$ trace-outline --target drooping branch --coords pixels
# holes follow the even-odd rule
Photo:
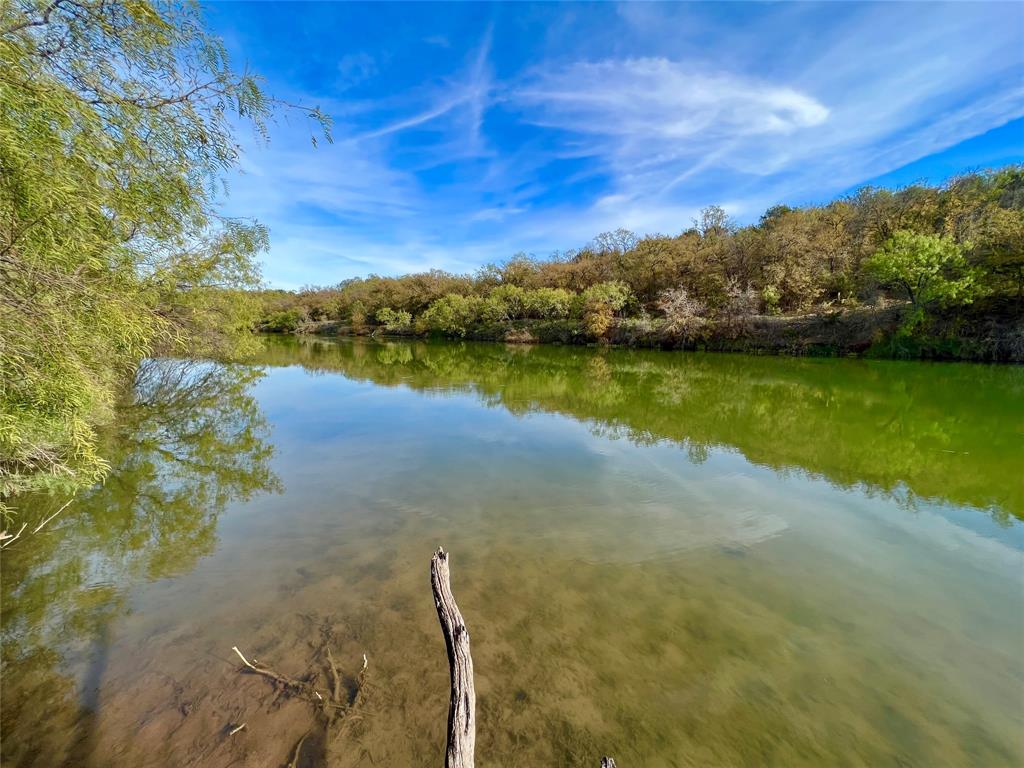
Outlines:
[[[475,688],[468,630],[451,591],[448,554],[439,547],[431,561],[431,582],[435,604],[445,641],[450,669],[450,682],[451,686],[447,742],[445,768],[474,768],[474,758],[476,718],[475,713]]]
[[[1,30],[0,31],[0,36],[4,36],[16,33],[28,28],[45,26],[49,23],[51,14],[65,0],[53,0],[43,11],[40,17],[36,18],[27,18],[20,22]]]

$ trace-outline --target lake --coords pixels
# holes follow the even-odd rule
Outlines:
[[[608,349],[270,337],[256,360],[241,366],[154,361],[142,369],[134,401],[104,438],[114,469],[107,483],[79,498],[36,536],[26,536],[2,554],[4,766],[286,766],[305,733],[300,766],[442,765],[448,701],[448,663],[430,591],[429,560],[439,544],[451,553],[453,588],[471,633],[478,694],[477,763],[484,766],[596,765],[608,753],[624,768],[670,766],[1020,766],[1024,760],[1024,368],[953,364],[782,358]],[[265,678],[242,673],[232,646],[287,675],[327,681],[321,651],[331,647],[353,710],[328,732],[309,703],[279,694]],[[58,500],[25,499],[20,505],[31,522],[58,510]]]

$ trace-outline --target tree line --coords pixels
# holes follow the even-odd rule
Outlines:
[[[523,253],[465,276],[437,270],[395,277],[375,276],[346,280],[334,286],[261,292],[263,330],[290,331],[321,320],[347,323],[356,331],[367,326],[388,330],[463,336],[478,328],[524,320],[576,320],[590,338],[601,338],[618,318],[650,318],[683,335],[697,333],[709,324],[734,323],[749,315],[794,315],[835,311],[854,307],[906,303],[910,327],[932,311],[966,306],[979,301],[1017,311],[1024,296],[1024,165],[1011,166],[962,174],[940,185],[917,184],[899,189],[867,187],[824,205],[797,207],[778,205],[767,210],[756,224],[739,227],[720,206],[707,207],[680,235],[638,235],[623,229],[604,233],[582,248],[540,259]]]

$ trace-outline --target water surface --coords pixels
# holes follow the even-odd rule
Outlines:
[[[41,533],[3,552],[3,765],[170,766],[286,765],[300,736],[312,733],[300,765],[441,765],[447,704],[447,664],[429,590],[428,557],[439,543],[452,552],[454,589],[471,631],[478,689],[478,764],[592,766],[606,753],[625,766],[1015,766],[1024,763],[1024,368],[443,343],[394,343],[272,338],[253,365],[151,363],[107,444],[116,469],[107,483],[79,499]],[[239,672],[232,645],[285,672],[327,679],[317,653],[327,643],[353,686],[364,652],[370,661],[357,715],[327,733],[308,705],[276,695],[266,681]],[[44,518],[57,502],[25,499],[29,519]]]

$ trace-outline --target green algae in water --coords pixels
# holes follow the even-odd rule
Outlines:
[[[253,366],[182,366],[162,362],[110,438],[117,469],[108,483],[77,501],[48,533],[3,553],[3,765],[182,765],[281,764],[312,721],[308,709],[275,699],[266,684],[237,675],[232,644],[290,673],[310,669],[314,646],[327,636],[350,671],[367,652],[371,674],[361,719],[309,747],[318,766],[441,764],[447,703],[447,665],[426,578],[430,554],[439,542],[452,552],[454,589],[471,629],[479,699],[478,761],[482,765],[594,765],[602,753],[643,766],[1020,765],[1022,754],[1024,503],[1024,369],[986,366],[792,359],[499,345],[271,339]],[[249,722],[244,738],[224,738],[226,723]],[[41,519],[51,502],[25,500]]]

